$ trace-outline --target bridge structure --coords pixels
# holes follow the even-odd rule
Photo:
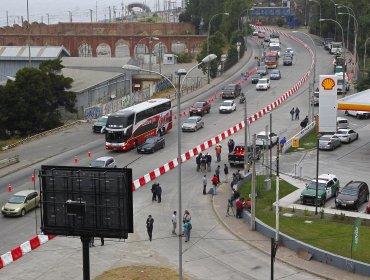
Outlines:
[[[5,46],[18,46],[27,45],[29,41],[31,46],[63,46],[68,49],[72,56],[79,57],[134,57],[141,53],[149,53],[150,50],[154,55],[159,52],[168,53],[177,53],[184,52],[194,54],[199,52],[203,43],[207,37],[206,35],[193,35],[195,32],[194,26],[188,23],[145,23],[131,22],[109,23],[60,23],[52,25],[41,24],[36,22],[29,24],[26,21],[23,26],[15,25],[12,27],[6,27],[0,28],[0,45]]]

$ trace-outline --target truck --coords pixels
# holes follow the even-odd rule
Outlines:
[[[244,143],[240,143],[240,144],[235,145],[234,150],[230,153],[228,155],[228,161],[230,165],[231,166],[240,165],[244,165],[244,155],[245,147]],[[247,148],[247,152],[248,160],[251,161],[252,160],[252,156],[253,148],[250,144]],[[261,151],[260,147],[256,146],[256,159],[259,160],[261,156]]]
[[[344,74],[345,80],[346,85],[344,91],[343,90],[344,83],[343,78],[343,72],[335,73],[335,74],[338,78],[337,79],[337,94],[342,94],[343,92],[345,93],[350,90],[350,85],[348,77],[345,73],[345,76]]]
[[[337,54],[342,53],[342,42],[332,42],[330,46],[330,54]]]

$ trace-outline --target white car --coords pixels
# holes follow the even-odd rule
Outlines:
[[[96,167],[101,168],[112,167],[116,168],[117,166],[114,158],[113,157],[105,156],[106,157],[102,157],[98,158],[91,163],[90,166],[91,167]]]
[[[349,116],[348,115],[356,117],[358,119],[366,119],[370,118],[370,112],[366,111],[358,111],[350,110],[346,110],[345,113],[345,115]]]
[[[258,30],[254,30],[253,32],[253,36],[258,36],[259,31]]]
[[[256,137],[256,146],[258,146],[262,148],[265,147],[270,148],[278,143],[278,138],[276,134],[272,132],[268,135],[267,136],[265,131],[261,131],[263,132],[259,132]],[[270,142],[270,138],[271,140],[271,145]]]
[[[334,135],[336,136],[340,139],[342,143],[349,143],[353,141],[358,139],[359,136],[358,133],[351,129],[338,129],[337,133]]]
[[[292,48],[288,47],[285,51],[285,53],[290,53],[293,57],[294,53],[294,52]]]
[[[259,79],[258,83],[256,85],[256,90],[268,90],[270,87],[270,79],[266,78],[261,78],[263,79]]]
[[[236,105],[234,101],[235,100],[226,100],[220,105],[219,110],[219,112],[222,113],[230,113],[234,111],[236,111]]]

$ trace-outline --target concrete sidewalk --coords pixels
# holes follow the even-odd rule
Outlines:
[[[271,251],[271,240],[258,232],[250,230],[250,226],[242,219],[237,219],[233,216],[226,215],[227,203],[228,200],[231,196],[231,189],[228,183],[224,183],[219,187],[217,195],[213,196],[212,200],[213,208],[217,216],[222,223],[227,228],[237,237],[252,246],[269,255]],[[276,257],[278,260],[291,265],[302,270],[316,275],[325,279],[356,280],[364,280],[369,278],[364,276],[353,274],[314,260],[307,261],[301,258],[293,251],[285,247],[280,246],[278,250]]]

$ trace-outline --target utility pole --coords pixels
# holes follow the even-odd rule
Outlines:
[[[98,20],[97,17],[98,19],[97,13],[98,15],[98,11],[97,0],[96,2],[96,9],[95,10],[96,22],[98,22]]]
[[[280,146],[279,139],[278,137],[277,152],[277,156],[276,175],[276,201],[275,205],[276,209],[276,225],[275,238],[275,242],[278,242],[279,238],[279,160]]]
[[[111,18],[112,20],[111,15],[111,8],[109,5],[109,23],[111,23]]]
[[[272,137],[270,135],[272,132],[272,113],[270,113],[270,130],[268,136],[270,140],[270,160],[269,158],[270,162],[269,166],[270,170],[270,174],[269,176],[271,179],[272,175]]]
[[[251,198],[251,214],[250,229],[251,231],[255,231],[255,219],[256,215],[255,211],[256,195],[256,171],[255,167],[256,155],[256,134],[254,134],[253,137],[253,154],[252,163],[253,161],[252,170],[252,179]]]
[[[8,11],[6,11],[6,18],[7,26],[9,26],[9,22]]]
[[[48,26],[50,23],[49,18],[50,20],[49,15],[49,13],[45,14],[47,15],[47,20]]]
[[[266,168],[266,175],[269,174],[269,156],[267,140],[268,139],[264,139],[263,143],[264,155],[264,164]],[[265,127],[265,135],[267,136],[269,132],[269,127],[267,124]]]
[[[89,9],[90,13],[90,21],[92,24],[93,19],[92,21],[92,14],[93,10],[91,9]]]
[[[248,124],[247,107],[247,101],[245,98],[244,105],[244,121],[245,125],[244,142],[244,174],[247,174],[249,167],[248,169],[249,162],[248,145],[247,137],[248,133],[247,128],[248,128]],[[252,150],[251,153],[253,153]]]

